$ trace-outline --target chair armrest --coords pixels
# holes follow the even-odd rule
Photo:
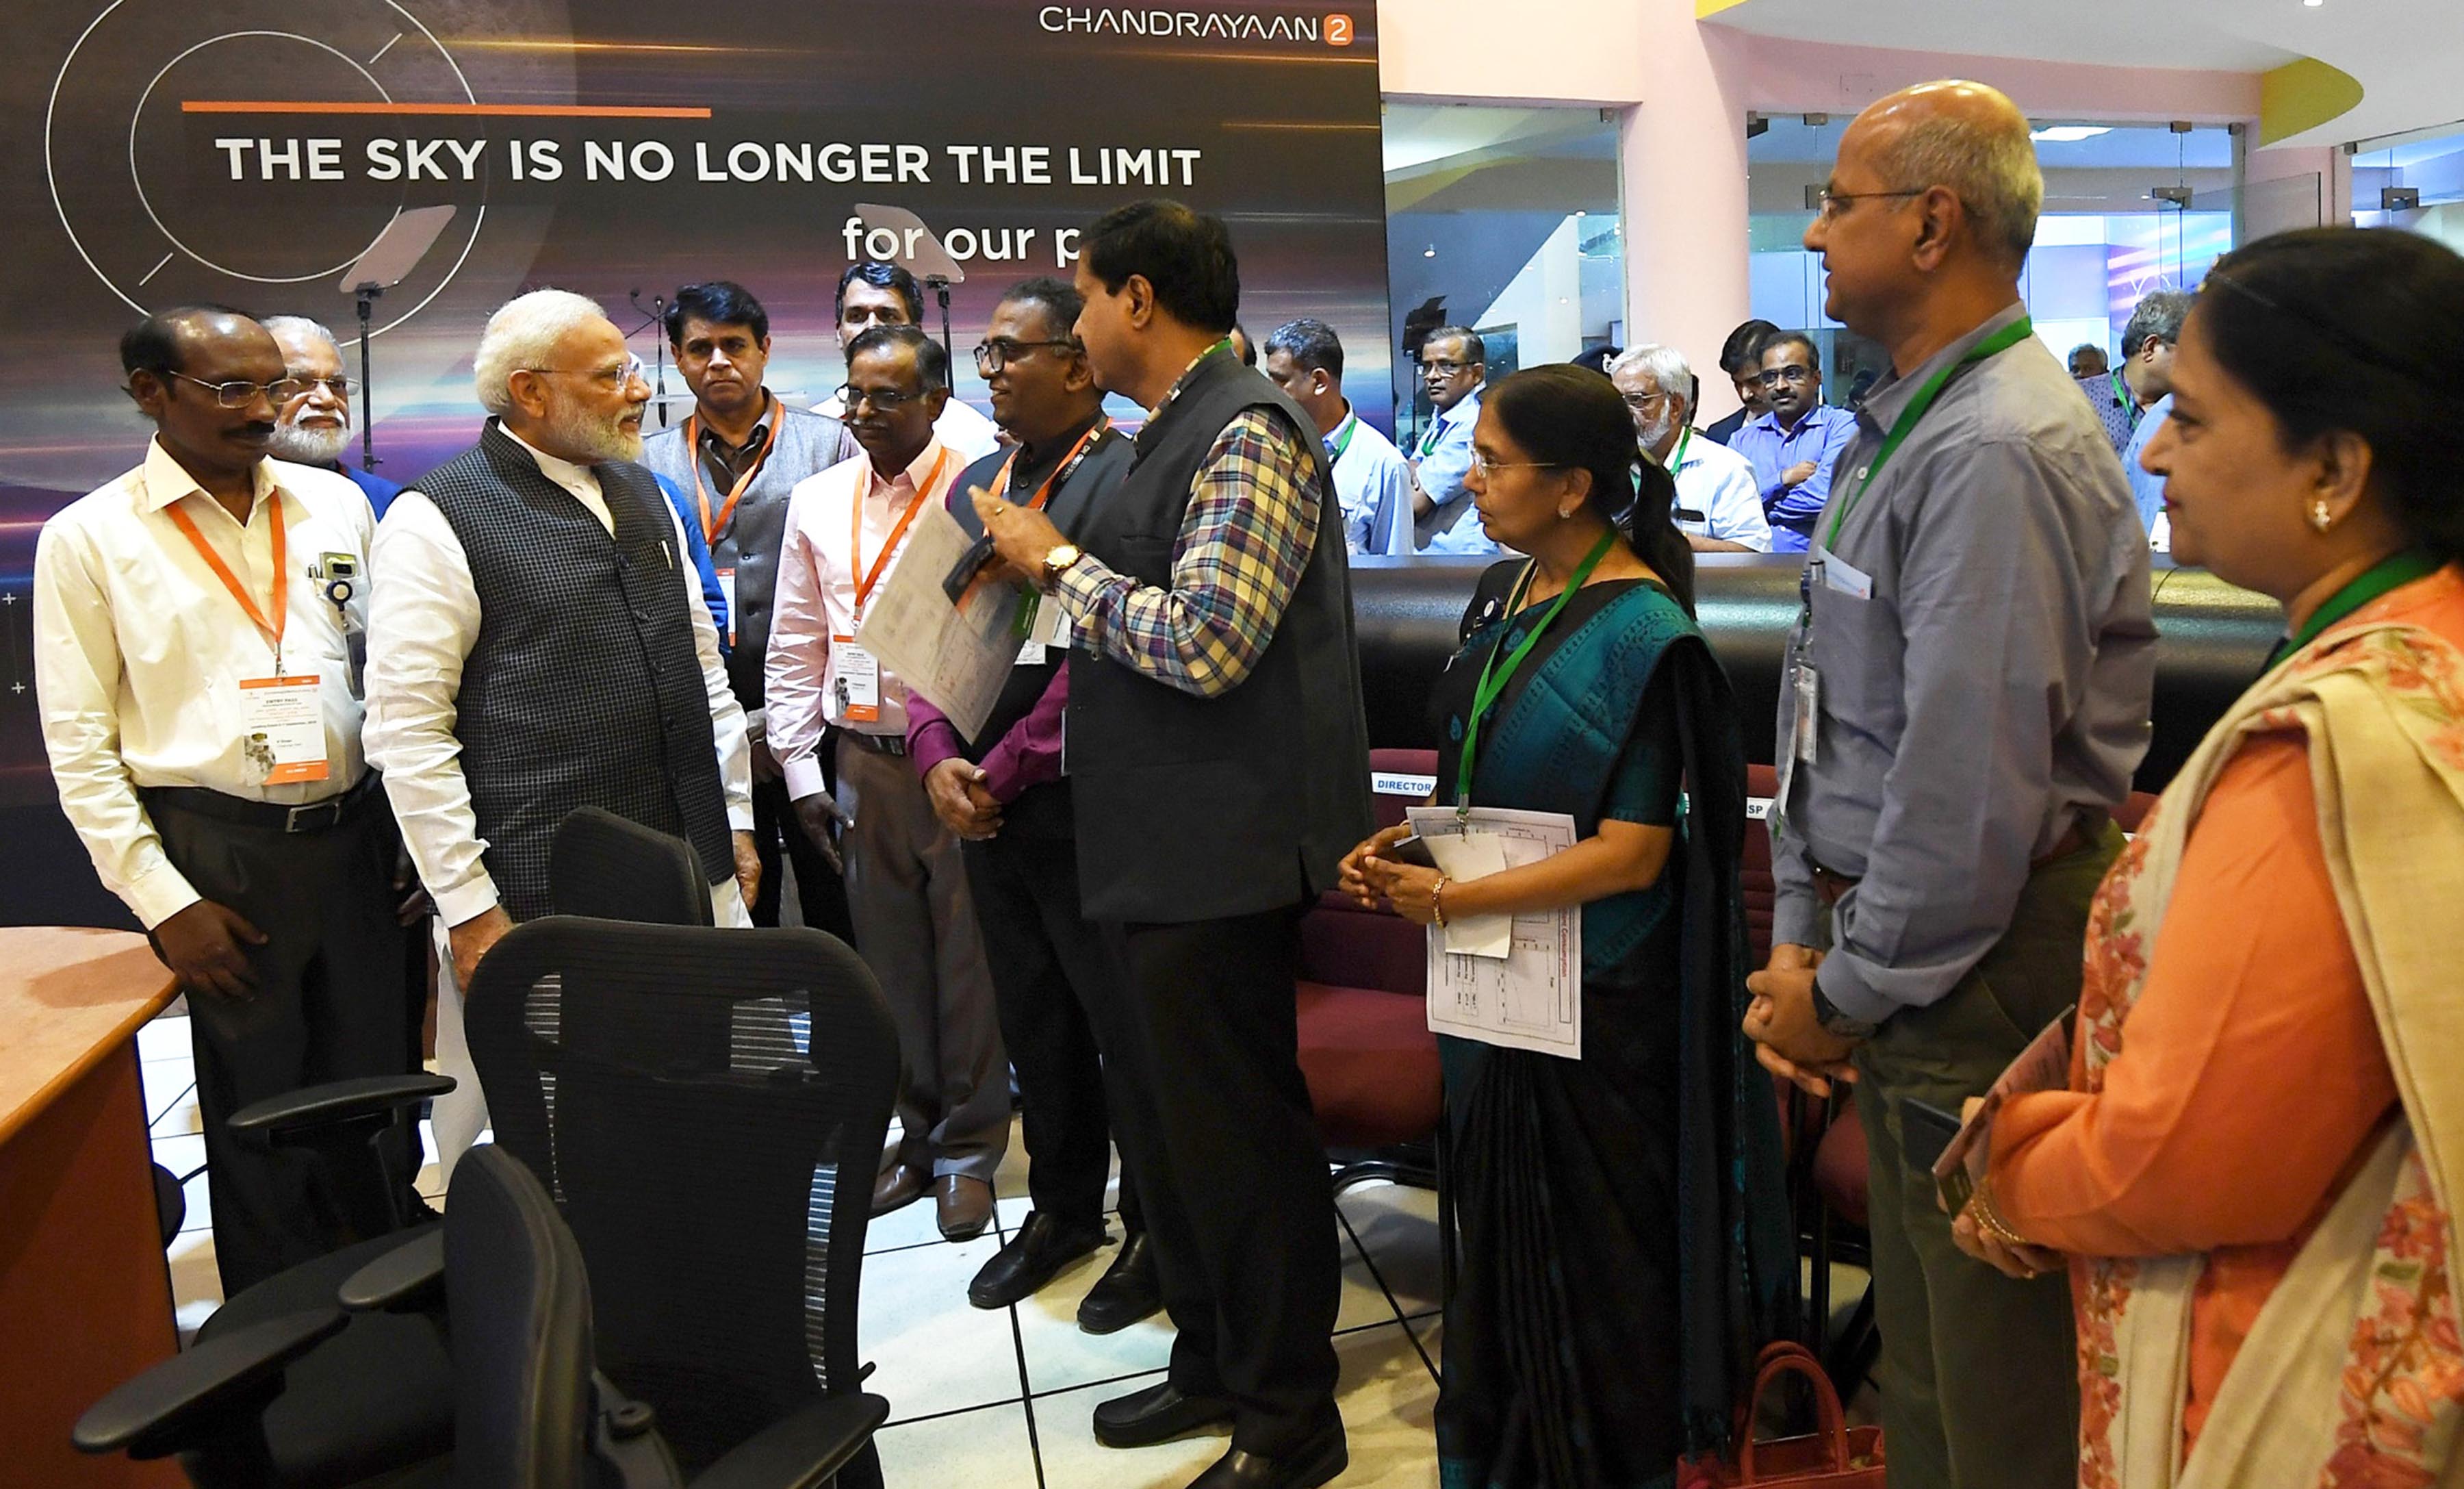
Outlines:
[[[828,1396],[776,1423],[736,1448],[692,1480],[692,1489],[811,1489],[828,1482],[863,1447],[888,1415],[889,1402],[869,1392]]]
[[[202,1342],[121,1385],[86,1411],[76,1424],[71,1437],[78,1451],[96,1455],[124,1450],[134,1458],[157,1458],[253,1427],[267,1404],[279,1393],[283,1369],[344,1326],[346,1317],[338,1309],[324,1307],[282,1316]]]
[[[442,1300],[446,1253],[444,1226],[431,1224],[352,1273],[337,1289],[337,1300],[343,1309],[355,1312],[378,1311],[409,1312],[429,1310]]]
[[[361,1078],[305,1088],[248,1104],[228,1118],[227,1125],[236,1131],[260,1131],[271,1134],[386,1114],[453,1091],[457,1084],[451,1078],[422,1073],[399,1076]]]

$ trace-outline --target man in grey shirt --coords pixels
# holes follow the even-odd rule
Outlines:
[[[1843,137],[1824,204],[1804,243],[1826,257],[1829,313],[1891,350],[1893,370],[1867,397],[1813,538],[1805,609],[1791,638],[1778,725],[1783,791],[1773,816],[1776,900],[1771,967],[1751,977],[1748,1027],[1771,1067],[1818,1089],[1852,1063],[1866,1137],[1883,1411],[1894,1489],[2067,1487],[2076,1481],[2077,1381],[2067,1284],[2060,1276],[2011,1278],[1958,1253],[1906,1126],[1911,1100],[1955,1114],[2077,998],[2087,905],[2122,840],[2108,820],[2145,747],[2154,660],[2145,544],[2114,449],[2053,354],[2031,335],[2016,286],[2043,193],[2024,118],[2001,93],[1973,83],[1934,83],[1897,93],[1865,111]]]

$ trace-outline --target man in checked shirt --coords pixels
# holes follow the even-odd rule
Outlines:
[[[1177,1337],[1167,1382],[1098,1406],[1093,1430],[1107,1446],[1136,1447],[1229,1420],[1232,1449],[1194,1482],[1200,1489],[1319,1485],[1347,1463],[1331,1338],[1340,1282],[1335,1226],[1323,1152],[1296,1056],[1296,923],[1371,822],[1366,744],[1340,514],[1315,425],[1297,405],[1228,349],[1240,294],[1237,267],[1224,225],[1175,203],[1147,200],[1111,211],[1086,232],[1075,284],[1088,302],[1075,329],[1101,384],[1151,409],[1129,474],[1082,528],[1083,552],[1038,512],[985,494],[974,499],[1002,560],[1067,611],[1075,626],[1067,727],[1084,908],[1120,945],[1128,993],[1098,1034],[1133,1109],[1121,1120]]]

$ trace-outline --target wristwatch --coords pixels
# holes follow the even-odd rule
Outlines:
[[[1064,543],[1049,550],[1043,560],[1043,586],[1048,589],[1058,582],[1060,576],[1082,558],[1082,551],[1075,544]]]
[[[1851,1017],[1834,1004],[1824,993],[1817,983],[1813,989],[1813,1001],[1816,1020],[1820,1027],[1837,1037],[1861,1042],[1872,1038],[1878,1031],[1878,1025]]]

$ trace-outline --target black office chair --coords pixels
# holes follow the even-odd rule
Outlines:
[[[649,1408],[628,1398],[594,1369],[592,1296],[579,1246],[539,1182],[520,1162],[493,1145],[470,1152],[455,1170],[443,1233],[404,1244],[345,1284],[342,1297],[365,1318],[386,1309],[433,1307],[441,1296],[452,1337],[455,1444],[452,1453],[384,1478],[387,1486],[451,1485],[479,1489],[685,1489]],[[345,1327],[345,1315],[331,1304],[281,1317],[188,1353],[114,1393],[79,1420],[76,1441],[87,1451],[159,1457],[169,1435],[205,1433],[243,1444],[254,1416],[288,1367]],[[782,1419],[691,1481],[691,1489],[808,1489],[828,1482],[865,1447],[889,1410],[878,1396],[847,1392]],[[260,1481],[237,1474],[197,1481],[210,1489]]]
[[[517,927],[483,961],[470,992],[467,1035],[489,1096],[496,1141],[541,1175],[577,1237],[593,1281],[600,1367],[628,1394],[652,1404],[680,1461],[693,1472],[811,1404],[852,1394],[860,1378],[855,1314],[871,1183],[899,1080],[896,1035],[870,972],[846,945],[819,931],[665,927],[554,916]],[[850,1482],[878,1476],[869,1449],[849,1470]]]
[[[694,850],[682,838],[649,828],[600,808],[584,806],[570,812],[559,826],[550,846],[550,899],[558,914],[649,923],[709,926],[713,923],[711,895]]]

